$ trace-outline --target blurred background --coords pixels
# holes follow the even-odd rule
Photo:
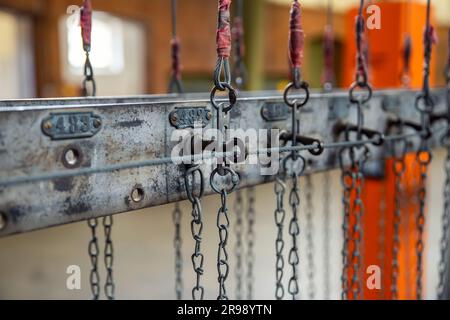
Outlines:
[[[60,97],[80,96],[84,58],[76,7],[82,5],[81,0],[0,0],[0,99]],[[170,0],[93,0],[92,60],[100,96],[166,93],[170,76],[170,49],[171,27]],[[0,239],[0,298],[71,299],[87,299],[91,296],[88,284],[89,263],[87,248],[90,232],[83,222],[70,225]],[[113,234],[115,249],[115,275],[118,299],[174,299],[172,204],[162,207],[116,216]],[[370,81],[376,89],[401,87],[403,40],[408,33],[412,39],[411,86],[417,89],[421,85],[423,58],[422,36],[425,18],[425,0],[383,1],[367,1],[381,6],[381,30],[368,30]],[[244,0],[245,58],[248,74],[247,90],[282,89],[287,82],[288,75],[287,42],[290,0]],[[212,72],[216,61],[215,36],[217,17],[217,0],[178,0],[178,32],[181,43],[181,58],[183,82],[187,92],[207,92],[212,85]],[[316,298],[324,298],[323,215],[323,182],[332,184],[332,210],[330,238],[332,245],[330,298],[339,299],[340,278],[341,218],[339,172],[333,170],[331,180],[325,182],[322,175],[314,175],[314,249]],[[274,294],[275,228],[273,217],[275,202],[272,184],[257,187],[255,293],[254,298],[272,299]],[[442,203],[444,151],[437,150],[430,172],[429,180],[426,267],[426,298],[436,298],[438,248]],[[358,0],[334,0],[333,5],[333,22],[335,37],[335,54],[334,65],[337,88],[347,88],[354,78],[354,24]],[[306,36],[303,70],[304,78],[315,88],[322,88],[324,30],[327,19],[327,0],[303,0],[303,26]],[[433,86],[444,86],[443,72],[447,53],[447,31],[450,25],[450,0],[433,0],[432,18],[439,40],[433,52],[431,80]],[[218,203],[217,197],[207,197],[204,204],[206,225],[204,240],[206,297],[214,299],[217,293],[215,258],[218,239],[214,222]],[[189,298],[194,279],[190,258],[194,244],[188,227],[190,218],[189,205],[183,202],[184,297]],[[73,264],[82,266],[82,291],[66,290],[66,267]],[[301,286],[308,284],[305,269],[305,234],[301,233]],[[403,278],[402,298],[412,298],[407,293],[410,281]],[[371,298],[383,298],[389,284],[383,279],[383,292],[374,293]],[[229,290],[233,299],[234,274],[231,270]],[[412,265],[403,265],[403,272]],[[380,261],[366,261],[375,264]]]

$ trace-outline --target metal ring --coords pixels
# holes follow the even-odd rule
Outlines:
[[[225,176],[229,174],[231,175],[231,180],[232,184],[230,188],[225,192],[230,193],[231,193],[235,190],[239,183],[239,177],[237,173],[232,169],[228,167],[222,167],[223,172],[225,173],[221,176]],[[215,192],[220,194],[223,190],[219,189],[215,181],[215,176],[220,173],[219,172],[219,168],[217,168],[212,171],[210,178],[210,183],[211,187]]]
[[[301,161],[301,165],[299,168],[298,172],[295,171],[293,167],[291,167],[292,171],[292,173],[295,173],[299,175],[300,177],[301,173],[305,170],[306,165],[306,161],[301,155],[297,155],[297,159],[294,159],[294,157],[292,153],[288,155],[283,159],[283,168],[286,173],[289,173],[287,169],[287,164],[288,160],[292,160],[294,162],[292,163],[297,163],[300,161]]]
[[[201,169],[197,166],[194,166],[187,169],[186,170],[185,186],[188,199],[191,203],[195,203],[196,202],[195,198],[200,198],[203,196],[204,192],[204,184],[203,173]],[[200,190],[197,196],[195,196],[192,190],[191,185],[189,185],[189,181],[188,177],[191,176],[192,178],[192,186],[195,186],[195,173],[198,172],[200,179]]]
[[[309,87],[307,83],[303,81],[300,84],[300,86],[296,87],[294,82],[289,83],[286,87],[284,91],[283,97],[285,102],[288,106],[294,108],[292,107],[297,106],[297,108],[300,108],[304,106],[309,100],[310,95],[309,91]],[[288,97],[289,91],[294,88],[298,90],[302,88],[305,92],[305,98],[299,103],[297,99],[290,101]]]
[[[373,93],[372,87],[367,82],[363,82],[357,81],[352,84],[349,91],[350,101],[352,103],[359,103],[359,102],[363,104],[367,103],[372,97]],[[367,89],[367,96],[360,100],[355,97],[355,89],[357,89],[358,88],[362,90]]]
[[[222,91],[228,90],[229,92],[228,96],[229,98],[229,106],[225,107],[222,108],[223,112],[227,113],[228,112],[233,108],[237,101],[236,91],[235,90],[230,84],[226,83],[221,83],[222,86],[223,84],[224,90],[221,90],[219,87],[215,86],[212,90],[210,96],[210,100],[213,107],[217,110],[219,110],[219,106],[215,99],[215,97],[217,90]]]
[[[419,111],[423,113],[431,113],[433,110],[434,106],[434,102],[432,98],[424,93],[419,93],[421,94],[417,95],[415,102],[415,108]],[[420,101],[423,100],[424,102],[423,107],[421,106]]]

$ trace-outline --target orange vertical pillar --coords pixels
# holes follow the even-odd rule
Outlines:
[[[426,5],[417,1],[377,1],[376,5],[380,7],[381,29],[367,30],[366,37],[368,44],[368,59],[369,80],[374,89],[393,88],[402,88],[403,59],[402,54],[405,35],[409,34],[412,40],[412,53],[410,63],[410,87],[419,88],[422,82],[423,54],[423,33],[426,15]],[[364,264],[364,299],[389,299],[391,284],[390,277],[392,253],[394,196],[394,175],[392,169],[392,161],[386,161],[386,175],[381,179],[367,177],[364,188],[363,199],[365,210],[363,219],[364,237],[363,260]],[[414,297],[414,277],[411,273],[414,268],[414,241],[407,241],[408,245],[402,242],[399,257],[400,266],[399,293],[399,299],[409,299]],[[358,8],[353,8],[346,13],[346,34],[344,54],[344,66],[343,85],[349,87],[353,81],[356,66],[355,51],[355,21]],[[365,284],[366,275],[365,270],[370,265],[379,265],[382,271],[382,290],[369,290]],[[407,155],[407,172],[402,185],[411,192],[418,169],[414,167],[415,155]],[[403,213],[403,220],[409,223],[408,228],[402,227],[401,239],[413,237],[414,218],[415,210],[411,207]],[[432,65],[431,72],[431,83],[435,71]]]

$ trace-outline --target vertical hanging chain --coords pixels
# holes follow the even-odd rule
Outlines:
[[[438,299],[442,300],[445,299],[448,289],[448,284],[446,280],[449,276],[448,261],[449,259],[448,254],[450,238],[449,228],[450,226],[450,30],[449,28],[447,39],[447,66],[445,69],[445,79],[447,87],[447,133],[441,138],[447,148],[447,157],[445,163],[445,169],[446,177],[444,191],[444,209],[442,213],[442,231],[440,243],[439,276],[439,280],[437,292]]]
[[[416,299],[421,301],[422,297],[423,256],[424,246],[423,235],[425,224],[425,212],[427,189],[426,191],[427,173],[428,166],[432,160],[432,155],[429,149],[428,140],[430,137],[430,116],[434,108],[434,102],[430,94],[430,86],[429,81],[432,50],[432,46],[435,39],[435,32],[430,21],[431,0],[427,0],[427,5],[426,24],[424,38],[424,58],[423,83],[422,92],[417,96],[415,104],[416,109],[421,113],[421,119],[422,135],[420,144],[416,159],[419,165],[420,176],[419,179],[419,189],[418,193],[419,207],[416,218],[416,228],[417,232],[416,253],[417,258],[416,275]]]
[[[369,155],[369,148],[365,145],[363,146],[357,146],[341,149],[340,156],[340,163],[342,172],[341,181],[344,190],[343,195],[343,200],[344,213],[342,229],[344,241],[342,253],[343,267],[341,280],[342,288],[342,299],[348,299],[351,290],[353,300],[357,300],[362,297],[361,260],[361,244],[363,239],[362,220],[364,213],[364,205],[362,199],[362,192],[364,181],[363,167]],[[356,56],[357,64],[355,81],[351,86],[349,92],[349,99],[351,104],[356,106],[357,114],[356,137],[357,141],[361,141],[364,122],[364,118],[362,107],[365,103],[369,102],[372,96],[372,89],[368,81],[364,40],[365,24],[363,14],[364,0],[361,0],[359,11],[356,22]],[[350,164],[350,168],[345,168],[344,154],[345,150],[349,152]],[[365,96],[356,97],[355,92],[356,88],[360,91],[365,91]],[[346,140],[350,142],[350,128],[347,124],[346,131]],[[354,220],[350,231],[350,217],[353,216]],[[354,243],[350,253],[349,246],[350,242]],[[352,203],[351,199],[351,195],[355,195]],[[351,278],[347,279],[349,274],[351,274]]]
[[[242,192],[237,190],[236,194],[236,198],[234,208],[235,213],[236,217],[235,228],[236,239],[235,250],[236,265],[235,269],[236,283],[236,300],[243,300],[243,285],[242,280],[244,272],[242,259],[243,259],[243,226],[243,205]]]
[[[274,187],[274,191],[276,196],[276,209],[274,213],[274,217],[277,229],[277,235],[275,243],[276,255],[276,281],[275,298],[278,300],[282,300],[284,296],[285,291],[282,280],[283,280],[284,266],[285,262],[284,261],[283,252],[285,244],[283,237],[283,232],[285,217],[286,213],[284,207],[284,199],[286,187],[285,185],[284,178],[277,176]]]
[[[180,44],[177,35],[177,0],[171,0],[171,14],[172,28],[171,51],[171,77],[168,90],[169,93],[183,93],[183,88],[181,79],[180,56]],[[172,216],[175,232],[174,238],[175,260],[175,292],[177,301],[182,299],[183,286],[182,273],[183,267],[181,249],[182,244],[181,233],[181,219],[182,213],[178,202],[175,204]]]
[[[191,166],[186,168],[185,175],[185,186],[187,197],[192,206],[191,216],[192,214],[191,229],[191,233],[195,243],[194,252],[191,257],[193,269],[196,275],[196,281],[192,291],[192,300],[203,300],[204,296],[204,288],[201,283],[201,278],[204,273],[203,264],[204,266],[204,256],[201,251],[201,247],[203,227],[203,215],[201,202],[204,192],[204,182],[203,173],[199,167],[200,166]],[[196,183],[196,175],[198,175],[198,183]]]
[[[217,57],[216,67],[214,71],[214,87],[211,92],[210,100],[213,107],[216,111],[216,125],[217,135],[215,143],[221,151],[224,144],[223,138],[227,137],[227,129],[230,123],[225,123],[225,118],[229,121],[228,114],[237,102],[236,90],[231,86],[231,77],[229,65],[229,59],[231,51],[231,45],[232,39],[230,25],[230,12],[231,0],[218,0],[218,23],[216,35]],[[211,172],[210,179],[210,184],[213,191],[220,195],[221,199],[221,205],[218,211],[217,218],[217,226],[219,233],[219,239],[217,259],[217,265],[219,289],[218,300],[228,300],[228,298],[225,284],[229,274],[229,268],[227,246],[229,234],[230,221],[228,211],[227,201],[228,195],[236,189],[239,183],[239,177],[235,171],[230,168],[227,157],[217,159],[217,167]],[[219,91],[228,91],[228,102],[218,103],[216,99],[216,92]],[[219,186],[216,177],[217,175],[223,178],[230,177],[232,182],[227,186]],[[220,80],[222,72],[224,75],[224,81]]]
[[[181,78],[180,50],[180,43],[179,39],[177,35],[177,0],[171,0],[171,14],[172,28],[171,51],[171,76],[168,89],[169,93],[178,93],[180,94],[184,92],[184,90]]]
[[[289,224],[289,234],[292,239],[292,246],[289,252],[288,261],[291,266],[292,270],[291,278],[289,280],[288,291],[294,301],[299,292],[298,270],[299,260],[298,245],[297,240],[300,233],[300,229],[298,221],[298,211],[300,204],[300,198],[299,193],[298,180],[299,176],[297,172],[293,172],[291,176],[292,187],[290,192],[289,199],[289,204],[291,208],[292,213],[292,217]]]
[[[182,275],[182,266],[183,268],[182,259],[182,253],[181,246],[182,248],[181,227],[181,217],[182,213],[180,208],[180,204],[177,202],[175,205],[172,215],[173,223],[174,223],[175,231],[173,242],[173,244],[175,251],[175,269],[174,267],[175,275],[175,291],[177,301],[182,299],[183,286]]]
[[[342,201],[344,212],[342,227],[343,237],[343,248],[341,253],[342,261],[341,290],[342,288],[341,297],[342,300],[347,300],[349,295],[348,277],[349,271],[349,249],[350,239],[349,232],[350,218],[351,204],[350,202],[352,191],[354,187],[354,182],[352,172],[356,166],[353,162],[350,167],[343,166],[345,162],[341,161],[341,181],[343,188],[343,192]]]
[[[324,243],[323,247],[324,269],[324,300],[330,300],[331,280],[330,272],[331,268],[330,263],[330,219],[331,183],[330,173],[326,171],[323,176],[323,184],[322,184],[324,200],[323,205],[323,225]],[[324,58],[323,87],[325,92],[332,92],[335,80],[334,67],[334,41],[333,18],[333,0],[328,0],[327,7],[327,24],[325,28],[324,39],[324,48],[323,52]]]
[[[304,34],[302,26],[301,13],[301,7],[298,1],[294,1],[291,6],[289,26],[289,57],[291,66],[292,80],[285,89],[284,94],[284,101],[292,110],[292,125],[291,143],[294,148],[297,144],[297,137],[300,132],[300,122],[297,117],[298,109],[306,105],[309,99],[309,87],[307,83],[302,80],[301,69],[304,45]],[[292,215],[289,225],[289,234],[292,239],[292,246],[289,252],[288,261],[292,269],[292,273],[288,285],[288,291],[294,301],[299,293],[298,267],[299,263],[298,240],[300,233],[300,229],[298,219],[298,212],[300,204],[300,199],[298,182],[298,178],[302,175],[306,165],[305,160],[297,151],[292,151],[283,161],[284,171],[291,177],[292,185],[289,196],[289,204],[291,209]],[[305,93],[305,97],[302,101],[296,100],[290,101],[288,98],[289,91],[294,88],[303,90]],[[287,166],[288,160],[292,162],[290,167]]]
[[[253,298],[254,269],[255,259],[254,249],[255,237],[254,227],[255,221],[255,189],[252,187],[247,190],[248,201],[247,218],[247,230],[246,234],[247,252],[246,256],[247,268],[246,280],[247,286],[247,300],[252,300]]]
[[[393,168],[395,184],[394,209],[393,226],[392,256],[391,269],[391,299],[396,300],[398,299],[398,289],[399,267],[398,256],[400,248],[400,228],[402,221],[402,200],[404,197],[404,191],[402,186],[403,178],[406,168],[405,158],[407,149],[407,141],[403,139],[392,143]],[[397,152],[396,147],[400,147],[401,149],[400,153]],[[399,134],[403,134],[403,128],[400,128]]]
[[[114,254],[113,245],[111,237],[113,222],[113,217],[110,215],[103,217],[103,223],[105,238],[104,261],[107,273],[106,278],[105,287],[104,285],[105,294],[108,300],[115,300],[115,287],[113,275],[113,266]]]
[[[86,59],[84,67],[84,79],[82,85],[82,89],[84,97],[95,96],[96,92],[96,88],[93,70],[90,60],[91,41],[92,19],[92,6],[90,0],[84,0],[80,13],[80,22],[83,47],[86,55]],[[98,240],[96,232],[98,224],[98,218],[93,218],[86,221],[91,231],[91,238],[88,247],[88,251],[91,263],[90,282],[91,291],[93,300],[98,300],[100,297],[100,280],[98,268],[98,263],[99,249]],[[92,86],[92,92],[88,92],[87,85],[90,82]]]
[[[313,189],[312,178],[310,174],[305,177],[306,181],[305,187],[306,211],[306,234],[307,250],[307,267],[308,289],[308,296],[311,301],[315,299],[315,277],[314,254],[314,241],[313,237],[314,233],[313,226],[313,211],[314,211],[312,198],[313,194]]]

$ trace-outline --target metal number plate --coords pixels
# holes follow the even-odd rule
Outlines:
[[[272,122],[275,121],[283,121],[288,119],[290,114],[289,108],[283,103],[265,103],[262,108],[261,111],[261,116],[262,116],[264,120]]]
[[[170,113],[169,118],[171,125],[179,129],[194,128],[194,126],[206,127],[209,123],[212,117],[212,113],[205,107],[186,107],[184,108],[176,108]]]
[[[42,122],[42,130],[44,134],[48,136],[53,140],[75,139],[80,138],[87,138],[93,136],[100,131],[102,123],[100,117],[90,112],[80,112],[78,113],[51,113],[49,117],[45,118]]]

